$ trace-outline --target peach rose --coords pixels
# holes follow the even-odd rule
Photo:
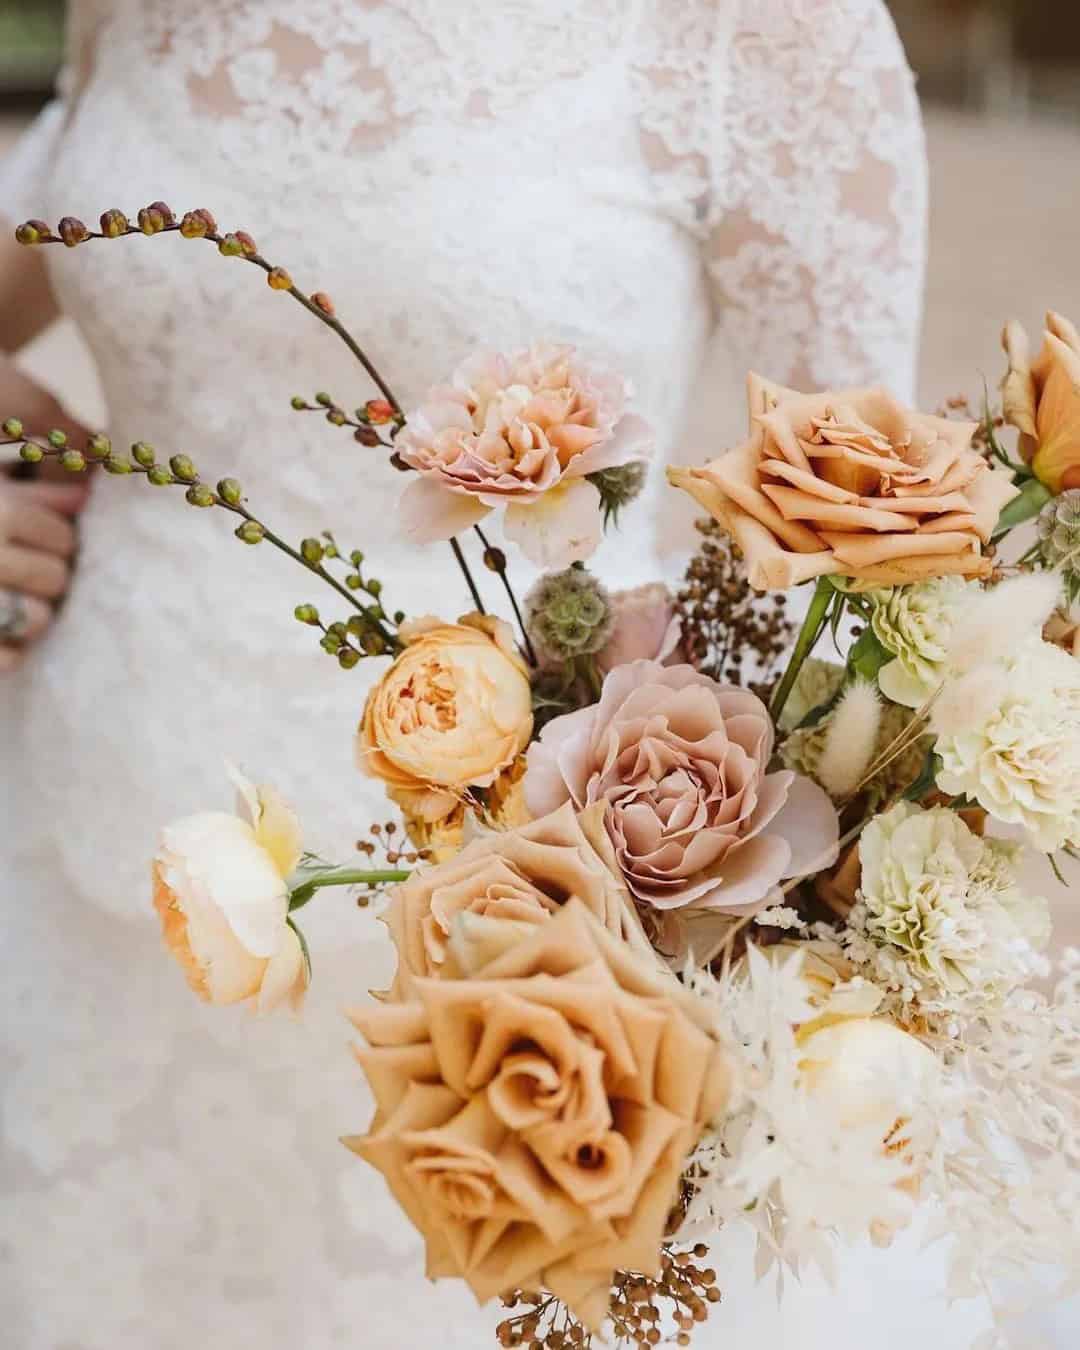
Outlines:
[[[819,870],[833,862],[838,836],[837,812],[818,785],[789,771],[769,772],[775,734],[767,709],[753,693],[717,682],[687,665],[666,667],[642,660],[613,670],[605,679],[598,704],[552,720],[528,752],[525,792],[528,807],[538,816],[570,800],[578,810],[602,803],[605,827],[627,886],[639,901],[658,910],[693,909],[732,914],[751,913],[774,901],[781,880]]]
[[[706,1123],[720,1113],[730,1093],[727,1062],[694,998],[650,957],[637,955],[605,929],[576,896],[525,937],[504,923],[487,943],[467,940],[477,916],[459,913],[450,941],[458,963],[452,978],[414,980],[407,1001],[382,1003],[351,1014],[369,1047],[357,1052],[378,1104],[370,1133],[343,1142],[384,1174],[396,1199],[426,1240],[428,1278],[463,1278],[482,1303],[513,1287],[547,1288],[593,1330],[603,1323],[615,1269],[658,1273],[662,1241],[687,1158]]]
[[[751,439],[700,469],[668,469],[669,480],[687,491],[729,531],[747,559],[750,584],[757,590],[784,589],[823,575],[847,576],[866,586],[896,585],[947,574],[983,577],[991,570],[991,560],[983,554],[1002,509],[1018,492],[1007,475],[994,471],[970,444],[975,425],[907,411],[881,389],[803,395],[750,375]]]
[[[571,346],[539,345],[509,356],[480,352],[457,369],[449,385],[433,389],[395,441],[400,458],[420,472],[402,496],[402,511],[407,531],[419,542],[447,539],[476,524],[494,508],[505,507],[504,530],[532,562],[547,569],[564,568],[591,555],[602,538],[601,496],[586,475],[652,457],[653,435],[641,417],[625,412],[631,389],[625,380],[585,361]]]
[[[606,839],[593,814],[588,835],[568,803],[546,817],[505,833],[489,833],[469,843],[457,856],[439,866],[419,870],[395,890],[386,917],[400,960],[393,993],[409,987],[415,977],[434,977],[443,974],[451,928],[458,914],[467,913],[490,923],[511,923],[523,932],[549,919],[573,895],[609,932],[648,954],[650,949],[632,903],[618,875]],[[589,841],[599,833],[599,849]]]
[[[448,817],[469,787],[490,787],[528,743],[532,729],[531,689],[527,669],[516,649],[511,628],[499,619],[472,614],[451,625],[430,617],[401,626],[405,648],[368,696],[357,740],[357,760],[362,771],[385,782],[390,795],[410,817],[433,822]]]
[[[1005,327],[1002,342],[1010,362],[1002,387],[1005,420],[1020,431],[1020,451],[1040,481],[1055,493],[1080,486],[1080,334],[1070,321],[1052,311],[1047,314],[1043,346],[1035,362],[1031,361],[1028,337],[1022,325],[1014,320]]]
[[[269,1011],[288,998],[296,1007],[307,986],[307,966],[298,935],[287,923],[289,888],[287,879],[301,857],[299,826],[294,813],[271,787],[255,787],[235,773],[239,815],[211,812],[190,816],[164,829],[153,867],[153,898],[168,949],[184,970],[190,987],[205,1000],[222,1005],[254,997],[258,1011]]]

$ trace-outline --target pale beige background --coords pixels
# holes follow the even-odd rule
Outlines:
[[[1006,318],[1017,316],[1036,332],[1044,310],[1052,306],[1080,320],[1080,230],[1080,126],[1073,122],[992,118],[934,109],[927,111],[931,177],[930,268],[920,378],[921,405],[931,411],[953,393],[980,398],[983,377],[993,388],[1001,374],[1000,330]],[[104,416],[91,365],[70,326],[61,324],[27,354],[27,363],[93,425],[101,424]],[[1058,942],[1080,944],[1080,866],[1064,860],[1075,878],[1072,890],[1058,886],[1043,859],[1033,859],[1028,884],[1054,899]],[[23,124],[18,118],[0,118],[0,156],[8,148]]]

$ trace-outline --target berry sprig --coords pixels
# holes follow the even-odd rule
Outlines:
[[[0,425],[0,445],[19,445],[19,459],[33,465],[52,458],[68,473],[82,473],[95,465],[113,476],[141,475],[154,487],[182,486],[187,504],[200,509],[217,507],[241,518],[234,536],[249,546],[267,542],[328,584],[356,611],[345,624],[332,624],[326,629],[313,606],[298,606],[296,618],[323,629],[323,648],[336,656],[342,668],[351,669],[364,656],[395,654],[401,647],[395,630],[405,616],[399,612],[391,621],[381,602],[382,584],[377,578],[364,578],[360,570],[364,556],[357,550],[350,554],[350,565],[342,584],[325,566],[326,559],[340,556],[331,536],[304,540],[297,551],[249,510],[241,483],[233,477],[221,478],[213,488],[202,480],[194,461],[187,454],[175,454],[162,463],[155,448],[144,440],[132,444],[129,457],[116,452],[107,436],[91,435],[81,450],[71,445],[65,432],[55,428],[44,437],[28,436],[19,418],[9,418]]]
[[[369,400],[364,406],[355,410],[352,418],[327,392],[317,392],[312,403],[301,396],[294,396],[290,401],[294,411],[323,413],[326,421],[335,426],[353,428],[354,440],[365,446],[393,449],[393,438],[405,424],[404,417],[384,399]],[[390,441],[383,437],[376,428],[390,424]]]

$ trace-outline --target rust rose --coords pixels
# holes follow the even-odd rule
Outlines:
[[[576,897],[607,931],[648,953],[649,948],[631,901],[613,865],[606,837],[599,829],[599,849],[594,847],[569,803],[552,814],[515,830],[484,835],[466,846],[457,856],[434,868],[418,870],[394,892],[386,917],[400,960],[393,993],[408,987],[414,977],[433,977],[443,975],[453,921],[463,912],[484,919],[484,926],[496,922],[513,924],[520,933],[548,920],[571,897]],[[585,823],[596,838],[598,828],[586,818]]]
[[[1005,419],[1020,431],[1020,451],[1039,480],[1055,493],[1080,486],[1080,334],[1069,320],[1051,311],[1047,315],[1042,350],[1032,363],[1027,333],[1016,320],[1005,326],[1002,342],[1010,362],[1002,387]]]
[[[468,787],[490,787],[528,743],[532,729],[531,693],[527,669],[516,650],[510,626],[496,619],[471,613],[454,625],[427,618],[401,627],[406,647],[368,696],[357,740],[357,760],[363,771],[384,781],[391,796],[409,816],[428,821],[441,820],[451,813]]]
[[[805,395],[750,376],[751,438],[700,469],[669,469],[669,480],[686,490],[728,530],[746,557],[751,585],[759,590],[784,589],[823,575],[845,576],[870,586],[896,585],[948,574],[981,577],[989,573],[992,561],[982,553],[1003,508],[1018,492],[1006,475],[997,472],[970,446],[974,425],[910,412],[880,388]]]
[[[737,687],[722,685],[687,665],[667,667],[643,661],[616,668],[606,678],[598,704],[551,721],[529,751],[525,784],[526,802],[537,816],[569,800],[579,809],[603,802],[606,829],[627,884],[638,900],[661,910],[690,907],[736,914],[751,912],[767,904],[781,879],[821,869],[833,862],[838,832],[836,812],[825,793],[808,779],[787,771],[768,773],[775,735],[767,709],[757,697]]]
[[[464,1278],[482,1303],[513,1287],[547,1288],[593,1330],[603,1323],[615,1269],[657,1273],[665,1228],[686,1160],[705,1124],[721,1111],[730,1092],[726,1057],[708,1030],[708,1020],[691,995],[649,955],[638,955],[604,929],[575,897],[523,939],[504,924],[493,954],[465,940],[458,978],[417,979],[404,1002],[385,1002],[351,1014],[369,1047],[357,1053],[376,1097],[377,1111],[369,1134],[344,1142],[383,1173],[399,1203],[427,1241],[427,1276]],[[476,916],[461,914],[450,940],[468,930]]]

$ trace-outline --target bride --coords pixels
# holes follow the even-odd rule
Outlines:
[[[628,373],[669,454],[698,459],[739,429],[745,369],[806,388],[880,381],[911,397],[923,274],[926,163],[912,81],[882,0],[73,0],[63,94],[31,130],[2,180],[0,208],[9,218],[84,216],[164,198],[177,210],[206,205],[226,229],[245,228],[308,289],[325,289],[409,402],[479,343],[509,348],[546,336],[578,343]],[[423,1283],[416,1240],[382,1187],[336,1140],[365,1126],[369,1107],[339,1009],[385,979],[387,948],[365,913],[325,900],[307,925],[316,977],[304,1017],[260,1022],[195,1004],[159,951],[148,898],[148,860],[163,821],[222,803],[224,755],[307,803],[310,844],[337,859],[383,809],[349,761],[366,676],[339,670],[288,616],[303,594],[303,577],[138,482],[97,484],[81,517],[77,566],[62,610],[41,602],[61,588],[79,494],[0,479],[0,616],[3,626],[5,930],[0,1043],[4,1066],[0,1247],[6,1344],[21,1350],[178,1350],[198,1342],[221,1350],[493,1345],[491,1310],[477,1313],[461,1289]],[[191,454],[206,477],[239,476],[261,518],[298,538],[332,525],[347,548],[361,547],[405,610],[456,616],[469,602],[443,551],[406,548],[394,517],[400,480],[389,465],[320,421],[291,412],[288,396],[327,388],[348,407],[372,392],[328,332],[204,246],[173,238],[6,257],[0,277],[0,338],[9,350],[48,316],[37,266],[92,348],[107,397],[111,436]],[[822,1347],[961,1347],[985,1320],[981,1308],[946,1309],[935,1259],[916,1257],[913,1238],[887,1253],[846,1255],[839,1295],[814,1280],[789,1285],[779,1309],[737,1237],[722,1233],[713,1252],[725,1300],[698,1343]],[[671,493],[642,499],[597,569],[629,585],[649,578],[686,532]],[[2,413],[39,406],[4,367]]]

